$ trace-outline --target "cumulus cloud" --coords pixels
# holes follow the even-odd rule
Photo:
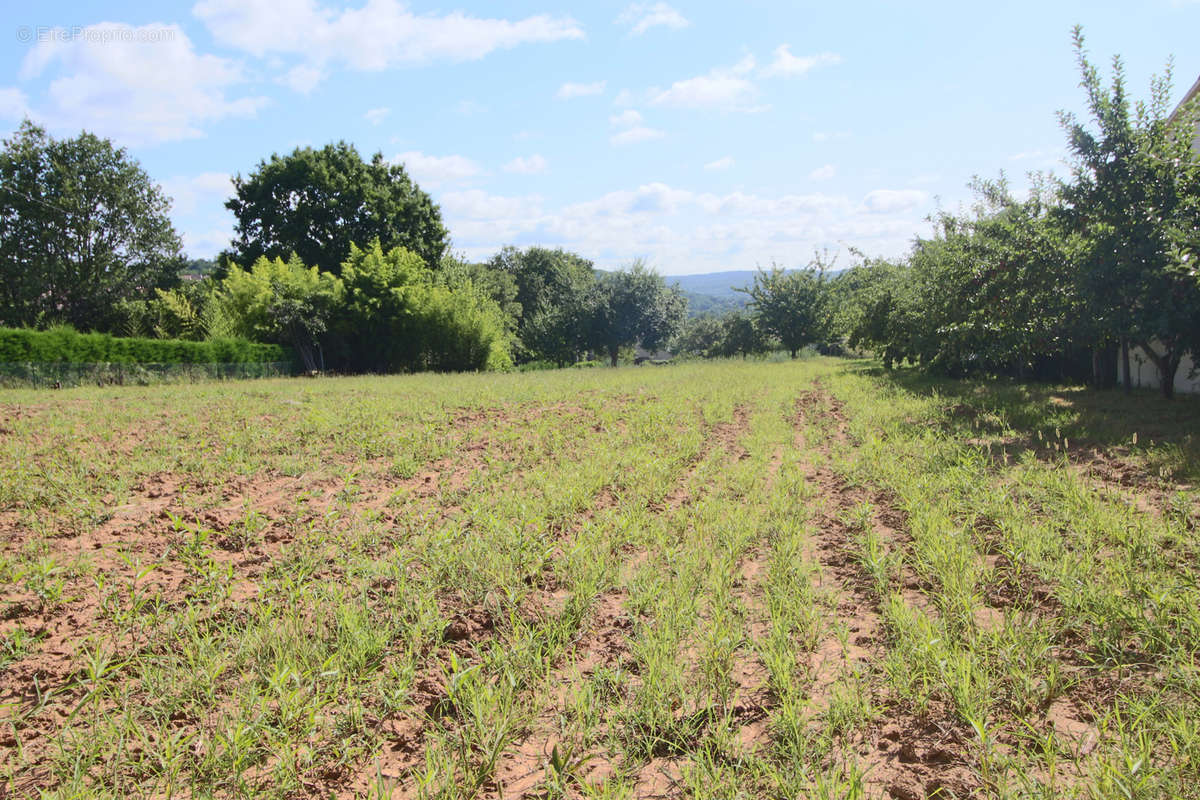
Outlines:
[[[665,137],[665,132],[642,124],[643,118],[639,111],[628,109],[621,113],[611,116],[609,120],[611,125],[618,130],[610,136],[610,143],[618,146],[659,139]]]
[[[502,168],[506,172],[518,174],[537,174],[546,172],[548,168],[548,163],[546,159],[538,153],[527,157],[517,157],[506,163]]]
[[[680,12],[663,2],[651,3],[634,3],[627,7],[616,19],[616,24],[629,27],[629,35],[637,36],[645,33],[652,28],[660,26],[675,29],[687,27],[690,23]]]
[[[726,156],[707,163],[704,165],[704,169],[709,170],[726,170],[731,168],[734,166],[735,162],[732,157]]]
[[[723,194],[696,192],[656,181],[556,207],[549,207],[540,196],[496,196],[480,190],[453,191],[438,198],[459,246],[471,257],[486,258],[503,244],[560,246],[593,256],[602,267],[616,266],[638,256],[649,257],[669,274],[743,268],[774,262],[790,265],[807,264],[815,247],[837,247],[846,240],[875,254],[894,255],[904,251],[921,220],[918,211],[873,211],[843,195],[824,193],[768,195],[738,191]]]
[[[789,45],[784,44],[776,48],[772,62],[763,69],[762,73],[764,77],[795,77],[802,76],[818,66],[834,65],[842,62],[841,56],[833,53],[823,53],[807,56],[796,56],[791,53]]]
[[[230,176],[222,172],[207,172],[187,177],[174,177],[161,182],[166,195],[172,199],[172,211],[183,214],[190,214],[205,208],[220,207],[226,199],[233,195],[234,189]]]
[[[484,171],[476,162],[462,155],[434,156],[418,151],[407,151],[392,157],[391,162],[403,164],[410,175],[420,183],[433,187],[459,182],[482,175]]]
[[[478,17],[459,11],[443,14],[416,14],[398,0],[369,0],[360,8],[347,8],[322,5],[316,0],[200,0],[191,10],[220,43],[260,57],[269,55],[296,56],[319,71],[325,64],[339,64],[360,71],[379,71],[393,67],[443,61],[460,62],[480,59],[495,51],[532,43],[545,43],[584,38],[583,30],[572,18],[542,14],[516,20]]]
[[[371,125],[379,125],[390,113],[390,108],[384,107],[380,107],[370,109],[364,113],[364,117]]]
[[[24,92],[16,88],[0,88],[0,119],[18,119],[25,116],[29,113],[29,108],[27,98]]]
[[[809,178],[813,180],[829,180],[836,176],[836,167],[832,164],[827,164],[815,169],[809,173]]]
[[[566,100],[584,96],[589,96],[602,94],[606,87],[606,81],[602,80],[590,83],[576,83],[568,82],[561,85],[556,94],[556,97],[561,100]]]
[[[863,201],[863,206],[869,213],[881,214],[901,212],[910,210],[925,202],[928,196],[926,192],[918,190],[892,190],[881,189],[868,192]]]
[[[46,38],[38,42],[22,62],[21,78],[30,79],[50,75],[44,105],[30,110],[31,115],[53,128],[73,130],[85,128],[132,146],[203,136],[203,125],[230,117],[251,117],[267,102],[263,97],[233,96],[235,87],[246,81],[240,64],[224,58],[198,53],[180,27],[155,24],[140,27],[104,22],[86,27],[81,35]]]
[[[750,76],[755,67],[755,58],[747,56],[731,67],[717,68],[705,74],[677,81],[665,89],[650,89],[649,102],[654,105],[681,108],[714,108],[724,110],[757,110],[761,108],[750,103],[756,97],[757,89]]]
[[[625,145],[654,140],[664,138],[667,134],[661,130],[643,126],[637,126],[613,134],[610,138],[610,142],[615,145]]]
[[[641,114],[637,110],[629,109],[618,114],[610,116],[609,120],[611,125],[618,127],[632,127],[642,122],[643,118]]]

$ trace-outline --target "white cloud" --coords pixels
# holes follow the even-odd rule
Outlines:
[[[649,93],[649,102],[654,105],[684,108],[714,108],[724,110],[754,111],[763,108],[751,104],[758,91],[749,77],[755,66],[754,56],[747,56],[732,67],[715,69],[706,74],[678,81],[666,89],[652,89]]]
[[[26,95],[20,89],[8,87],[10,88],[0,88],[0,119],[19,119],[29,114],[29,109]]]
[[[887,190],[882,189],[869,192],[863,200],[863,206],[870,213],[881,214],[901,212],[910,210],[926,201],[928,196],[926,192],[918,190]]]
[[[394,163],[402,163],[410,175],[420,183],[433,187],[451,183],[457,183],[483,174],[483,170],[477,163],[462,155],[436,156],[417,151],[406,151],[395,156],[390,160]]]
[[[635,126],[642,122],[643,118],[639,112],[633,109],[629,109],[618,114],[610,116],[609,120],[611,125],[618,127],[630,127]]]
[[[583,29],[572,19],[541,14],[514,21],[473,16],[460,11],[443,14],[415,14],[398,0],[369,0],[360,8],[343,8],[321,5],[315,0],[200,0],[193,8],[193,14],[204,23],[217,41],[260,57],[273,54],[297,56],[316,69],[328,64],[340,64],[359,71],[379,71],[393,67],[441,61],[460,62],[478,60],[494,51],[531,43],[543,43],[584,38]]]
[[[184,251],[189,257],[198,258],[213,258],[221,251],[228,247],[234,238],[234,229],[232,223],[222,226],[213,226],[197,230],[183,228],[180,233]]]
[[[506,172],[520,174],[538,174],[546,172],[548,167],[548,163],[546,159],[538,153],[527,157],[517,157],[506,163],[502,168]]]
[[[829,180],[836,176],[836,167],[832,164],[827,164],[815,169],[809,173],[809,178],[813,180]]]
[[[736,192],[726,194],[700,193],[660,183],[651,183],[612,192],[587,200],[550,208],[539,196],[496,196],[480,190],[449,192],[438,198],[458,246],[471,257],[486,258],[504,244],[561,246],[582,253],[605,268],[625,263],[635,256],[647,257],[669,274],[748,268],[774,262],[792,266],[808,263],[814,248],[839,246],[846,241],[874,254],[897,255],[908,249],[913,233],[924,224],[919,209],[884,212],[842,195],[822,193],[770,195]]]
[[[680,12],[663,2],[651,3],[634,3],[627,7],[616,19],[616,24],[629,27],[629,34],[634,36],[643,34],[653,27],[661,26],[676,29],[687,27],[690,23]]]
[[[613,104],[618,107],[632,105],[636,100],[634,93],[628,89],[621,89],[615,97],[614,96]]]
[[[590,83],[576,83],[568,82],[561,85],[556,94],[556,97],[561,100],[565,100],[585,96],[590,96],[602,94],[606,87],[606,81],[602,80]]]
[[[234,189],[230,176],[221,172],[206,172],[194,176],[186,177],[173,177],[162,182],[162,187],[166,195],[172,199],[172,211],[181,214],[191,214],[206,207],[221,207],[224,201],[233,195]]]
[[[637,126],[619,132],[614,134],[610,137],[610,143],[614,145],[625,145],[664,138],[666,134],[664,131],[643,126]]]
[[[370,109],[364,113],[364,117],[371,125],[379,125],[390,113],[390,108],[384,107],[380,107]]]
[[[643,117],[639,112],[633,109],[628,109],[618,114],[609,117],[610,125],[619,130],[610,137],[610,143],[618,146],[664,138],[666,132],[642,125]]]
[[[732,157],[726,156],[707,163],[704,165],[704,169],[709,170],[726,170],[732,168],[735,163]]]
[[[300,94],[309,94],[318,86],[325,76],[324,68],[312,64],[302,63],[292,67],[278,79],[279,83],[288,87]]]
[[[51,73],[44,105],[31,111],[31,115],[53,128],[77,131],[80,127],[134,146],[203,136],[202,126],[228,117],[253,116],[267,101],[261,97],[229,97],[231,89],[245,81],[239,64],[217,56],[197,54],[185,33],[177,26],[154,24],[136,28],[123,24],[104,22],[86,27],[82,35],[41,40],[26,56],[20,73],[26,80]]]
[[[803,76],[816,67],[821,66],[838,64],[842,62],[841,56],[833,53],[824,53],[807,56],[795,56],[791,53],[788,45],[784,44],[776,48],[773,61],[761,72],[766,77],[792,77]]]

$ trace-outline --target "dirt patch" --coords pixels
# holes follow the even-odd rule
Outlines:
[[[884,493],[850,485],[828,466],[828,457],[835,449],[849,445],[848,422],[840,401],[818,384],[813,390],[801,394],[796,401],[797,438],[802,438],[805,425],[826,432],[818,447],[821,457],[805,464],[806,477],[817,486],[824,504],[806,556],[820,565],[819,584],[832,593],[836,607],[834,630],[819,642],[809,658],[814,725],[828,707],[838,684],[852,674],[866,680],[883,657],[886,633],[871,580],[859,560],[859,538],[865,533],[848,524],[868,502],[873,510],[867,523],[875,535],[891,546],[901,547],[908,543],[905,514]],[[978,787],[962,726],[944,712],[918,717],[875,689],[873,705],[883,710],[878,722],[837,738],[834,759],[852,760],[865,772],[866,794],[907,800],[951,792],[950,796],[966,796]],[[923,610],[929,604],[917,587],[915,576],[910,572],[903,576],[905,602]]]

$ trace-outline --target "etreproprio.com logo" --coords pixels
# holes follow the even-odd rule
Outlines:
[[[64,42],[82,41],[102,44],[113,43],[154,43],[172,40],[175,36],[176,30],[172,27],[153,28],[149,27],[136,28],[124,26],[19,26],[16,30],[16,40],[23,43]]]

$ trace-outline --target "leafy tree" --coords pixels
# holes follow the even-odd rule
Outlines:
[[[617,366],[620,348],[637,344],[649,350],[657,350],[679,333],[686,315],[686,300],[677,285],[668,288],[663,277],[647,267],[641,260],[636,260],[628,268],[603,275],[599,281],[593,313],[590,340],[592,346],[608,355],[612,366]]]
[[[306,370],[325,369],[323,343],[332,316],[342,303],[345,291],[342,279],[308,266],[293,254],[290,260],[259,258],[247,272],[232,263],[214,300],[221,306],[223,314],[231,320],[235,335],[254,340],[291,345],[300,356]]]
[[[725,333],[722,317],[708,313],[688,318],[671,346],[676,353],[709,358],[718,355]]]
[[[487,263],[489,268],[512,277],[516,285],[515,306],[519,306],[517,333],[524,359],[546,359],[561,364],[571,363],[587,345],[587,326],[592,314],[597,280],[592,262],[566,250],[532,247],[522,250],[512,247],[505,247]]]
[[[445,256],[436,275],[442,284],[454,289],[464,288],[468,286],[494,301],[504,314],[506,326],[511,332],[515,332],[522,313],[522,308],[518,300],[518,287],[516,279],[512,273],[493,267],[486,263],[472,263],[453,256]]]
[[[776,266],[769,271],[758,270],[750,287],[739,289],[749,295],[749,305],[753,310],[762,329],[778,338],[793,359],[802,347],[821,340],[826,335],[827,285],[823,265],[816,268],[788,271]]]
[[[447,248],[448,236],[438,206],[410,179],[403,165],[388,164],[379,152],[367,163],[352,145],[340,142],[318,149],[298,148],[285,157],[274,154],[246,178],[238,176],[234,179],[235,196],[225,204],[235,215],[237,236],[230,251],[222,255],[222,262],[253,263],[261,257],[286,258],[295,253],[303,263],[337,275],[350,253],[351,243],[379,240],[384,249],[402,246],[414,252],[428,264],[438,264]]]
[[[1059,114],[1074,156],[1073,181],[1064,186],[1064,195],[1078,229],[1086,236],[1088,247],[1080,282],[1083,301],[1097,338],[1120,342],[1127,390],[1129,386],[1128,346],[1132,343],[1140,345],[1157,367],[1163,396],[1172,397],[1175,373],[1184,353],[1194,345],[1200,322],[1200,287],[1177,267],[1178,227],[1172,224],[1200,196],[1200,177],[1191,148],[1193,132],[1188,119],[1174,121],[1169,115],[1171,69],[1151,80],[1151,102],[1131,105],[1126,90],[1122,60],[1114,57],[1111,84],[1105,87],[1096,68],[1088,60],[1080,27],[1074,29],[1074,45],[1093,128],[1067,113]]]
[[[735,310],[724,315],[721,320],[721,339],[717,351],[721,355],[728,356],[741,355],[743,359],[750,355],[766,352],[768,345],[767,338],[753,316],[741,310]]]
[[[385,250],[378,239],[363,249],[353,245],[341,273],[345,289],[345,303],[338,320],[339,352],[350,369],[362,371],[454,370],[501,369],[510,366],[508,326],[501,308],[473,283],[461,283],[452,286],[438,280],[418,254],[401,247]]]
[[[123,300],[153,297],[154,289],[175,284],[182,262],[180,241],[168,217],[169,201],[126,150],[84,131],[73,139],[55,140],[45,130],[26,119],[0,152],[0,325],[33,326],[62,321],[83,329],[106,330],[116,322],[115,306]]]

